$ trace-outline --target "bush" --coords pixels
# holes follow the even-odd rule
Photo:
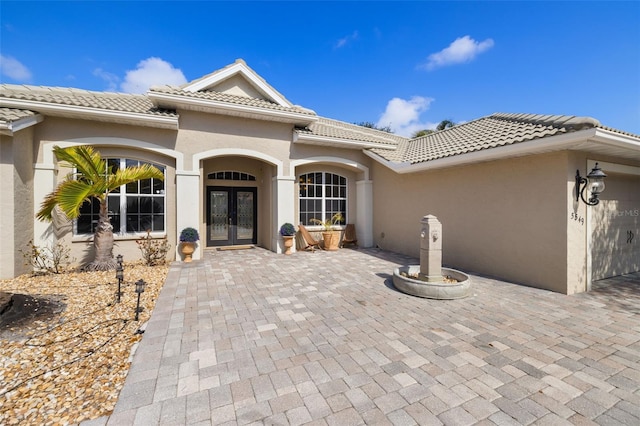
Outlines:
[[[56,244],[43,247],[36,246],[31,239],[27,244],[27,248],[23,250],[19,250],[25,259],[25,265],[32,266],[35,273],[50,273],[59,274],[65,272],[70,264],[75,260],[70,257],[70,249],[58,242]]]
[[[281,226],[280,231],[280,235],[285,236],[291,236],[295,235],[295,226],[290,223],[285,223]]]
[[[195,242],[199,240],[199,236],[198,232],[195,228],[189,227],[182,229],[179,240],[182,242]]]
[[[136,241],[139,249],[141,250],[143,259],[147,266],[154,266],[159,264],[163,264],[166,262],[167,254],[171,248],[166,236],[160,239],[153,239],[150,235],[150,231],[147,231],[147,235],[139,240]]]

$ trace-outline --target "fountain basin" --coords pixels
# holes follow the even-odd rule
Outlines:
[[[471,292],[471,281],[469,276],[460,271],[448,268],[442,268],[442,275],[450,277],[458,281],[457,283],[435,282],[429,282],[401,275],[403,273],[407,275],[415,275],[420,273],[420,265],[410,265],[397,268],[394,270],[393,279],[394,286],[399,290],[405,293],[419,297],[444,300],[459,299],[469,296]]]

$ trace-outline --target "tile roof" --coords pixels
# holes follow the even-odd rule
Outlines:
[[[28,110],[0,107],[0,122],[12,122],[17,121],[24,118],[36,116],[38,113]]]
[[[177,117],[176,112],[158,109],[147,96],[121,93],[97,92],[71,88],[0,84],[0,98],[20,100],[67,106],[82,107],[92,109],[145,114],[154,116]]]
[[[408,140],[407,138],[390,133],[357,125],[330,119],[320,117],[317,121],[313,123],[306,128],[300,129],[296,129],[300,135],[310,135],[364,142],[370,142],[393,147],[404,141]]]
[[[533,140],[567,133],[583,129],[596,127],[603,128],[597,120],[587,117],[555,115],[513,114],[498,113],[459,125],[418,138],[401,142],[395,151],[372,149],[372,151],[389,161],[414,164],[502,146],[517,144]]]
[[[191,92],[183,90],[181,87],[165,85],[163,86],[155,86],[150,89],[149,93],[161,93],[179,96],[186,98],[205,100],[231,104],[241,105],[270,110],[291,112],[313,116],[317,116],[314,111],[298,106],[288,107],[282,106],[276,103],[261,99],[234,95],[220,92],[212,91]]]

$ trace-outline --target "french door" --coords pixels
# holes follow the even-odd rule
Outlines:
[[[207,246],[223,246],[253,244],[257,244],[257,192],[255,187],[207,187]]]

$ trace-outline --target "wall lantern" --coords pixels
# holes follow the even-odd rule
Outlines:
[[[139,321],[139,312],[141,312],[142,311],[140,307],[140,296],[145,290],[146,284],[144,280],[140,279],[135,284],[135,291],[138,295],[137,300],[137,305],[135,315],[135,321]]]
[[[575,182],[576,202],[581,198],[585,204],[592,206],[599,204],[599,194],[603,192],[605,188],[604,180],[607,176],[599,167],[597,162],[594,167],[589,173],[586,178],[580,176],[579,170],[577,170],[575,179],[576,183]],[[584,197],[584,193],[587,187],[591,195],[587,201]]]

